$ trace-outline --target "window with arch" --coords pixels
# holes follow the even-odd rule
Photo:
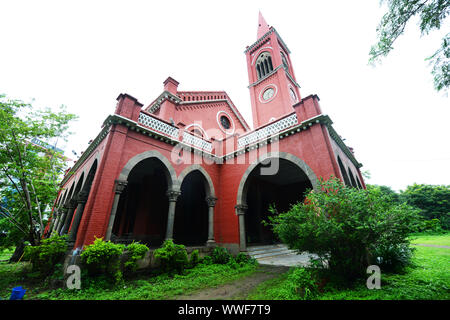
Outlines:
[[[203,132],[200,131],[202,130],[195,128],[190,131],[191,133],[200,137],[203,138]]]
[[[271,72],[273,71],[273,66],[271,57],[269,53],[268,52],[264,52],[259,55],[259,56],[256,61],[256,69],[258,80],[263,78]]]
[[[280,52],[282,60],[282,62],[285,68],[288,68],[288,64],[287,59],[285,55],[281,50]]]

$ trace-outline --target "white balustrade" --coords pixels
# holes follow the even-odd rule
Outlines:
[[[298,124],[298,121],[296,113],[291,115],[264,127],[238,139],[238,146],[239,148],[252,143],[259,140],[264,139],[294,125]]]
[[[138,123],[143,125],[160,133],[162,133],[176,139],[178,139],[179,129],[146,114],[141,112],[138,119]]]
[[[212,150],[212,143],[211,143],[193,135],[187,132],[183,132],[183,142],[185,142],[201,149],[211,152]]]

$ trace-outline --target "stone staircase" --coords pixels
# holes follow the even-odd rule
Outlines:
[[[288,249],[288,247],[284,244],[276,244],[272,245],[247,246],[247,252],[249,256],[255,258],[259,264],[269,265],[290,266],[295,266],[299,265],[304,266],[308,265],[310,258],[312,255],[307,253],[297,254],[296,251]]]

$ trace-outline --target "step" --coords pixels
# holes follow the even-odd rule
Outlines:
[[[265,259],[273,257],[284,256],[291,255],[295,255],[295,253],[291,251],[287,251],[285,249],[284,251],[274,252],[269,253],[261,254],[257,256],[254,256],[252,257],[258,260],[261,259]]]
[[[281,247],[273,247],[275,248],[259,249],[261,250],[248,251],[248,254],[251,255],[256,255],[262,253],[278,251],[283,250],[289,250],[289,249]]]
[[[287,248],[286,245],[282,244],[275,244],[271,245],[266,245],[252,246],[248,246],[247,248],[247,252],[251,252],[265,250],[269,249],[278,248],[282,247]]]
[[[284,253],[291,253],[292,251],[288,249],[284,248],[277,248],[279,249],[274,249],[261,251],[249,253],[250,256],[257,258],[257,257],[270,255]]]

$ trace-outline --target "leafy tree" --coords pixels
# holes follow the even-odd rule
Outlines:
[[[407,203],[420,209],[420,213],[426,220],[439,219],[443,228],[450,229],[450,185],[436,185],[414,184],[407,187],[405,191],[402,192],[401,196],[403,200],[407,202]]]
[[[283,242],[300,253],[305,251],[317,254],[322,262],[327,263],[331,272],[343,280],[350,282],[365,274],[367,266],[374,264],[381,264],[392,270],[399,266],[404,266],[408,264],[411,253],[408,240],[408,235],[415,230],[417,219],[417,210],[405,204],[396,203],[378,188],[361,189],[346,187],[337,178],[332,178],[326,181],[321,180],[317,189],[308,193],[304,202],[293,205],[289,211],[274,215],[270,219],[274,231]]]
[[[34,110],[32,105],[18,100],[7,99],[4,95],[0,95],[0,232],[3,236],[0,240],[0,247],[6,247],[20,244],[24,240],[28,241],[33,245],[38,245],[43,234],[45,223],[45,214],[46,208],[51,208],[58,190],[58,185],[65,166],[64,156],[51,148],[46,148],[32,142],[33,138],[45,141],[51,139],[65,140],[68,135],[67,131],[69,122],[77,117],[73,114],[67,113],[63,105],[58,112],[53,112],[48,108],[41,110]]]
[[[397,203],[401,202],[400,195],[400,194],[394,191],[391,187],[382,185],[374,185],[366,184],[367,189],[371,189],[376,190],[381,193],[390,198],[395,202]]]
[[[421,18],[419,26],[422,35],[431,33],[431,31],[440,29],[445,19],[450,14],[450,2],[447,0],[381,0],[381,3],[385,2],[388,6],[388,11],[382,18],[380,23],[377,28],[378,38],[378,42],[370,48],[370,62],[374,62],[379,61],[381,57],[387,56],[393,48],[393,45],[397,38],[403,33],[408,22],[412,17],[417,15]],[[431,56],[426,59],[433,65],[432,72],[434,79],[434,86],[437,91],[450,87],[450,33],[447,33],[442,40],[441,47]]]

